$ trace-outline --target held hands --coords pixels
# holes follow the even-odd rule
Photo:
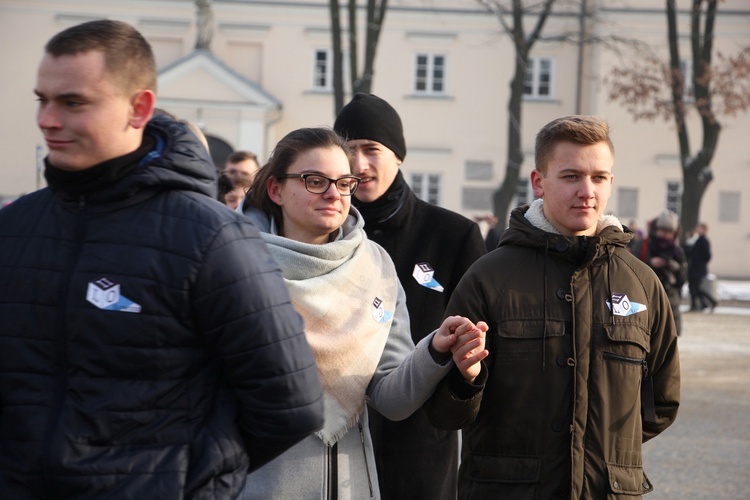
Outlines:
[[[440,353],[452,352],[454,361],[463,376],[468,381],[472,383],[482,370],[480,362],[488,356],[488,352],[485,348],[485,335],[488,329],[487,323],[480,321],[475,325],[465,317],[457,316],[450,316],[445,319],[431,341],[434,350]]]

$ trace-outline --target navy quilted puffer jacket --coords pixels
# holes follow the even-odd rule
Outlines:
[[[151,121],[146,132],[158,145],[128,175],[102,189],[75,197],[53,186],[27,195],[0,211],[0,498],[232,498],[240,491],[246,475],[322,425],[322,392],[313,355],[304,335],[302,319],[294,310],[280,272],[252,223],[214,200],[214,172],[205,150],[183,124],[160,116]]]

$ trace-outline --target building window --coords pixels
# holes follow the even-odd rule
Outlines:
[[[719,196],[719,222],[740,222],[741,204],[741,193],[737,191],[720,191]]]
[[[414,90],[418,94],[441,95],[445,94],[445,71],[446,59],[444,55],[438,54],[416,54],[416,60]]]
[[[314,52],[313,86],[315,90],[332,90],[332,69],[333,63],[331,51],[327,49],[319,49]]]
[[[488,161],[475,161],[467,160],[465,166],[465,180],[485,180],[487,181],[492,180],[493,170],[492,162]]]
[[[518,178],[517,181],[516,188],[514,196],[514,206],[518,207],[523,205],[534,201],[533,189],[531,189],[530,182],[529,178]]]
[[[636,219],[638,216],[638,189],[634,188],[620,187],[618,190],[618,204],[617,213],[619,218],[629,218]]]
[[[681,212],[681,183],[677,181],[667,181],[666,208],[670,210],[679,215]]]
[[[419,198],[432,204],[438,205],[440,201],[440,194],[441,190],[439,174],[431,174],[413,173],[411,176],[411,189]]]
[[[552,58],[529,58],[526,71],[524,86],[524,96],[532,98],[547,99],[551,98],[552,90],[553,66]]]
[[[684,80],[683,85],[683,98],[688,102],[694,102],[693,70],[693,64],[692,60],[684,59],[680,61],[680,66],[683,76]]]
[[[494,189],[492,188],[486,188],[464,187],[462,191],[462,197],[461,204],[463,209],[485,213],[492,212],[493,207],[492,200]]]

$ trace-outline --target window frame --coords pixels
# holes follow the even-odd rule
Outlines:
[[[447,55],[444,53],[428,52],[417,52],[414,58],[414,65],[412,91],[417,95],[436,96],[443,96],[447,95]],[[436,69],[436,58],[441,58],[441,65]],[[425,75],[420,77],[420,69],[424,69]],[[426,58],[425,64],[421,63],[419,58]],[[419,86],[423,81],[425,89],[420,89]],[[438,70],[443,72],[441,77],[436,74]],[[435,89],[438,84],[442,86],[439,90]]]
[[[667,180],[665,188],[665,207],[670,210],[679,215],[681,212],[681,207],[683,186],[681,181],[673,181]]]
[[[327,48],[315,48],[313,52],[312,85],[312,89],[316,91],[333,91],[333,57],[332,50]],[[320,70],[320,59],[317,57],[321,54],[325,54],[325,58],[323,62],[325,66],[322,72]],[[325,80],[323,85],[319,85],[319,78],[322,76]]]
[[[410,186],[413,192],[421,199],[433,205],[440,205],[442,194],[442,174],[434,172],[414,172],[410,174]]]
[[[527,63],[523,94],[524,99],[539,100],[554,100],[555,71],[555,60],[550,57],[530,57]],[[541,94],[540,90],[542,86],[543,71],[541,67],[543,63],[548,63],[548,67],[546,71],[547,80],[546,84],[548,90],[547,94]],[[532,83],[526,85],[530,75]],[[526,91],[530,85],[530,92]]]

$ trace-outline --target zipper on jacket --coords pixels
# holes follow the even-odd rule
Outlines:
[[[641,399],[642,419],[644,422],[657,423],[655,405],[655,399],[653,385],[653,381],[649,374],[648,364],[645,359],[627,357],[608,352],[604,352],[602,358],[625,363],[637,365],[641,366],[642,377],[641,382]]]
[[[653,380],[649,373],[647,361],[643,359],[642,370],[641,399],[641,403],[643,411],[643,419],[645,422],[656,423],[657,421],[655,405],[655,400],[653,384]]]
[[[369,469],[369,465],[367,460],[367,456],[365,444],[365,439],[363,427],[361,422],[358,422],[358,426],[360,435],[360,439],[363,453],[369,491],[370,498],[372,498],[374,494],[373,493],[373,489],[371,477]]]
[[[645,364],[645,360],[638,358],[634,358],[613,353],[604,351],[602,355],[604,359],[608,359],[612,360],[631,364],[640,365]]]
[[[55,358],[56,368],[55,394],[54,400],[46,426],[41,446],[42,454],[42,480],[49,488],[53,483],[52,478],[54,474],[55,459],[59,454],[56,449],[59,443],[61,428],[59,422],[64,404],[68,384],[67,361],[67,345],[68,329],[66,321],[68,299],[70,295],[71,280],[74,273],[75,266],[79,259],[83,246],[83,239],[86,232],[86,201],[84,196],[80,196],[77,205],[77,233],[75,237],[75,247],[72,253],[64,281],[64,289],[59,302],[58,322],[60,330],[57,350]],[[54,496],[57,492],[49,490],[50,496]]]
[[[327,484],[328,489],[327,498],[329,500],[337,500],[338,496],[338,455],[337,442],[332,445],[326,447],[327,453],[327,467],[328,465]]]

